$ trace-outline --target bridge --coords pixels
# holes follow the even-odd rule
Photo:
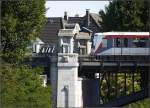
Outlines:
[[[135,57],[136,56],[129,57],[125,57],[121,56],[117,58],[115,57],[109,57],[111,58],[95,56],[84,55],[79,55],[78,60],[77,60],[79,64],[78,69],[78,78],[81,78],[81,83],[82,97],[82,101],[83,107],[114,107],[123,106],[142,99],[148,98],[149,94],[148,89],[149,91],[149,84],[148,86],[149,78],[149,68],[150,70],[149,56]],[[45,67],[45,71],[48,76],[48,82],[56,84],[53,88],[58,89],[58,87],[54,87],[59,84],[58,83],[54,77],[54,76],[58,76],[59,73],[56,74],[57,71],[55,70],[56,66],[61,60],[59,62],[59,55],[56,56],[52,55],[47,55],[43,54],[42,56],[41,53],[39,57],[39,55],[35,55],[33,56],[31,61],[30,62],[34,68],[34,66],[41,66]],[[63,63],[67,63],[69,59],[67,61],[67,58],[63,58]],[[55,62],[55,68],[54,67],[53,62],[54,57],[56,59]],[[54,101],[55,99],[57,105],[57,99],[54,95]],[[69,100],[65,100],[67,101],[66,107],[70,105],[67,105]],[[120,84],[119,82],[120,78],[122,78]],[[68,90],[65,87],[64,90]],[[138,89],[137,86],[137,82],[138,84]],[[69,77],[72,78],[74,77]],[[54,94],[56,93],[55,91]]]
[[[126,54],[121,48],[120,53],[103,55],[94,56],[96,55],[90,55],[92,51],[91,50],[91,44],[90,39],[88,34],[86,38],[80,31],[78,24],[75,24],[74,29],[60,29],[58,33],[58,42],[56,50],[53,46],[49,45],[43,45],[37,44],[37,48],[34,55],[32,53],[32,59],[26,62],[34,67],[39,66],[45,67],[43,74],[46,74],[48,78],[47,83],[51,84],[52,92],[53,107],[63,107],[67,108],[72,107],[100,107],[107,106],[112,107],[123,106],[136,101],[141,100],[148,97],[149,81],[150,58],[149,54],[149,50],[147,47],[146,55],[144,51],[141,56],[140,53],[144,50],[136,50],[137,52]],[[138,52],[139,54],[134,54]]]
[[[148,98],[149,94],[148,92],[149,86],[148,88],[149,76],[149,68],[150,70],[149,56],[137,56],[139,57],[134,56],[130,57],[118,56],[118,58],[117,58],[113,56],[109,58],[105,57],[95,56],[79,56],[79,76],[84,78],[88,81],[83,81],[83,95],[84,99],[83,100],[84,106],[89,107],[97,107],[95,106],[102,107],[106,106],[109,107],[117,107],[129,104],[136,101],[141,100],[145,98]],[[119,85],[120,86],[118,82],[120,74],[121,76],[122,74],[122,81],[123,85],[120,89]],[[138,90],[135,89],[135,82],[138,82],[140,86]],[[128,87],[129,85],[127,85],[127,81],[130,81],[130,88]],[[137,77],[141,77],[138,79],[137,81]],[[93,99],[94,101],[90,100]],[[93,82],[93,83],[90,82],[94,81]],[[97,84],[92,84],[95,83]],[[95,92],[97,93],[92,93]]]

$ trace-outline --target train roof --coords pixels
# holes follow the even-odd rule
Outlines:
[[[111,35],[109,36],[114,35],[145,35],[149,36],[150,34],[149,32],[103,32],[99,33],[95,33],[95,35]]]

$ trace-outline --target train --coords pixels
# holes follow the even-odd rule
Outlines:
[[[93,47],[92,47],[94,55],[103,57],[121,56],[149,56],[150,54],[150,36],[149,32],[104,32],[100,33],[95,33],[93,39]]]

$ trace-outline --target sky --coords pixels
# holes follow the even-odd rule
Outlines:
[[[77,14],[81,17],[85,15],[86,9],[90,9],[89,11],[92,13],[98,13],[101,9],[104,10],[104,7],[108,5],[109,3],[109,1],[46,1],[46,5],[45,3],[46,8],[49,8],[46,13],[46,17],[62,17],[64,16],[64,12],[66,11],[68,16],[75,16]]]

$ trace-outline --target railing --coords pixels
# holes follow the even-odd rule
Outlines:
[[[115,73],[107,72],[109,71],[105,72],[104,70],[104,73],[100,73],[99,76],[100,86],[99,91],[100,89],[100,104],[103,104],[108,102],[114,99],[119,97],[128,95],[139,91],[143,89],[144,87],[142,88],[141,82],[140,71],[132,70],[132,73],[131,70],[127,70],[131,72],[124,71],[123,73],[120,69],[119,71]]]
[[[79,62],[83,62],[87,61],[92,62],[99,61],[101,60],[96,59],[96,56],[88,55],[79,55],[78,60]]]
[[[101,64],[105,62],[109,63],[113,62],[114,63],[119,63],[119,66],[114,68],[113,70],[104,68],[103,65],[96,66],[102,68],[98,68],[94,67],[94,68],[88,66],[84,67],[84,65],[80,65],[79,72],[81,72],[83,76],[86,76],[86,74],[95,74],[94,72],[98,73],[99,75],[99,105],[102,104],[106,104],[110,102],[111,100],[120,99],[122,99],[119,97],[125,97],[125,99],[127,99],[127,96],[130,96],[131,98],[135,98],[135,99],[125,100],[122,104],[126,104],[135,100],[136,100],[137,91],[138,92],[142,93],[144,92],[139,92],[148,88],[149,77],[149,73],[147,69],[148,66],[149,68],[149,65],[146,65],[146,67],[140,66],[143,68],[139,68],[137,64],[139,63],[144,64],[149,64],[149,56],[131,56],[127,58],[127,56],[120,56],[117,58],[116,58],[117,56],[108,56],[110,57],[104,56],[91,56],[85,55],[87,56],[79,56],[79,63],[81,64],[84,62],[89,62],[93,63],[96,62],[100,62]],[[133,65],[133,66],[131,65],[132,68],[120,67],[121,62],[122,63],[132,63]],[[83,67],[85,73],[82,72]],[[89,73],[86,71],[92,71],[91,73],[89,72]],[[89,78],[94,78],[92,77],[86,77]],[[132,94],[135,94],[133,97]],[[144,99],[147,95],[144,97],[143,97]],[[114,102],[116,105],[118,104]],[[138,98],[141,99],[143,98]]]
[[[56,54],[56,49],[54,45],[48,44],[38,44],[39,46],[37,50],[38,51],[33,52],[32,55],[34,57],[39,57],[50,56],[54,54],[55,52]]]
[[[112,62],[116,61],[120,61],[121,63],[121,61],[132,62],[130,61],[135,62],[143,62],[148,63],[149,61],[150,56],[135,56],[127,55],[123,56],[119,55],[114,56],[113,54],[113,56],[109,55],[111,56],[104,55],[106,56],[94,55],[81,55],[77,58],[79,58],[79,62],[85,62],[86,61],[93,62],[97,61],[95,62],[100,61],[106,61],[110,62],[114,61]]]

